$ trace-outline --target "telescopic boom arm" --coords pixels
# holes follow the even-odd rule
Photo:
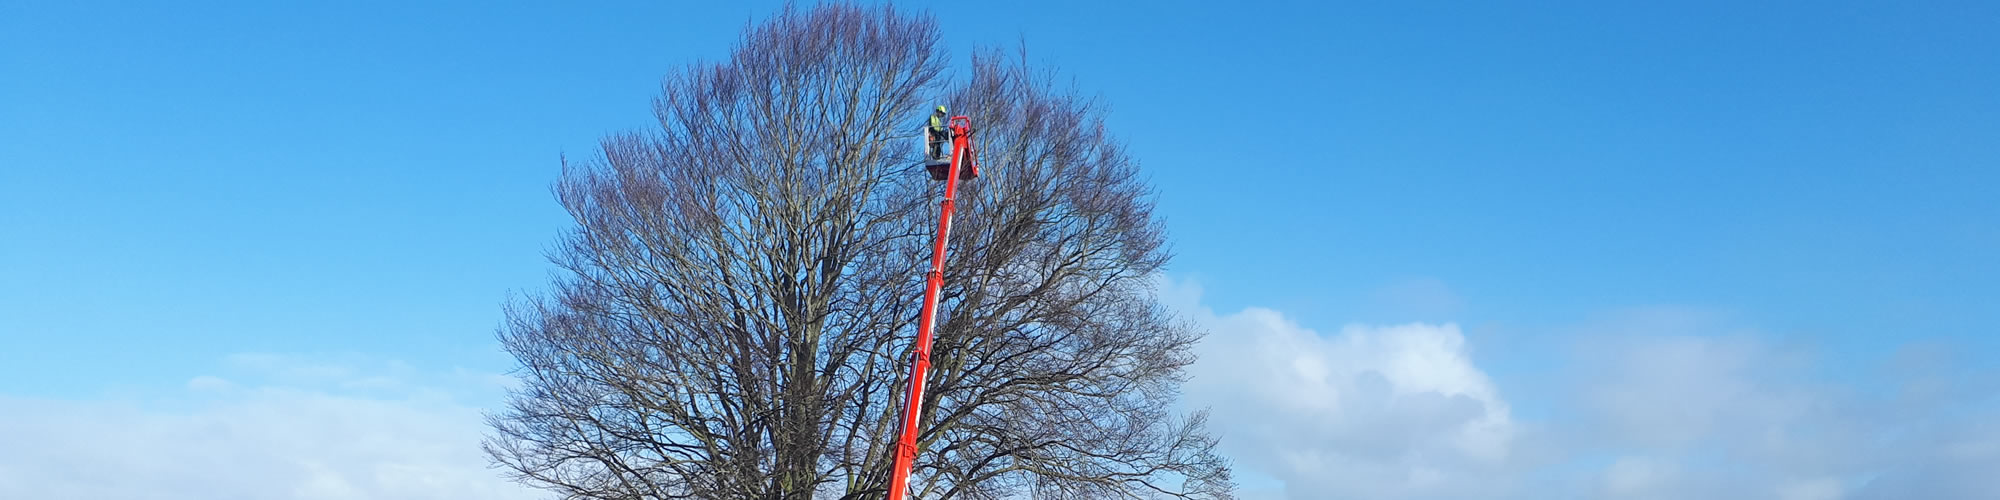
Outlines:
[[[926,275],[926,288],[914,350],[914,357],[907,400],[900,435],[894,449],[894,459],[887,496],[888,500],[903,500],[908,493],[908,479],[914,458],[918,454],[923,395],[930,362],[932,335],[946,257],[946,252],[957,185],[963,174],[965,179],[976,177],[978,170],[970,144],[971,129],[968,116],[954,116],[950,121],[952,146],[948,170],[932,173],[936,179],[941,172],[945,187],[931,268]]]

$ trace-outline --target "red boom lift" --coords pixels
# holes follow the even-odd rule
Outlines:
[[[933,179],[946,182],[931,268],[926,275],[926,289],[914,351],[914,358],[901,432],[894,451],[894,459],[887,496],[888,500],[903,500],[907,494],[909,473],[917,453],[922,401],[926,377],[929,368],[933,328],[945,261],[947,244],[958,181],[978,177],[976,158],[971,146],[971,130],[969,118],[965,116],[953,116],[948,127],[952,144],[949,161],[927,160],[926,167]]]

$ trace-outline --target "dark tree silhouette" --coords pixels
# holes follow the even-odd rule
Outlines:
[[[521,364],[509,407],[490,416],[489,455],[519,480],[573,498],[845,499],[883,497],[935,221],[938,186],[917,166],[916,129],[930,102],[941,101],[975,120],[984,176],[963,186],[940,313],[919,455],[911,483],[918,498],[1228,498],[1229,474],[1198,414],[1177,414],[1171,406],[1200,332],[1174,320],[1154,299],[1153,277],[1168,260],[1164,236],[1134,162],[1104,130],[1100,109],[1017,59],[992,51],[974,57],[965,82],[948,86],[936,21],[890,8],[832,4],[801,11],[788,8],[749,30],[725,62],[696,64],[667,78],[655,106],[659,130],[606,137],[594,161],[565,164],[554,193],[577,223],[549,253],[561,271],[546,294],[510,303],[498,337]]]

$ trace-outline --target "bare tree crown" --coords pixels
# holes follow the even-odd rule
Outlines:
[[[922,173],[912,138],[933,101],[973,118],[984,172],[963,188],[941,306],[919,455],[912,480],[919,498],[1228,498],[1230,473],[1196,415],[1178,415],[1171,407],[1199,332],[1174,320],[1153,298],[1152,277],[1167,261],[1165,238],[1134,162],[1104,130],[1101,110],[1017,59],[990,52],[974,57],[965,82],[947,85],[936,21],[890,8],[832,4],[805,10],[788,8],[749,30],[726,61],[691,65],[666,79],[654,107],[658,130],[609,136],[591,162],[565,163],[554,193],[577,223],[548,254],[561,271],[545,294],[509,304],[499,337],[520,364],[521,387],[491,420],[488,454],[519,480],[571,498],[857,499],[882,497],[935,217],[935,185]]]

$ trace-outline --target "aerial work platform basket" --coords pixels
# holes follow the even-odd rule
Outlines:
[[[964,161],[959,171],[959,179],[972,179],[979,175],[976,152],[970,139],[971,131],[968,117],[964,116],[951,117],[949,126],[942,138],[928,126],[924,129],[926,161],[924,165],[933,180],[946,180],[954,161]],[[958,155],[962,150],[965,154],[962,158]]]

